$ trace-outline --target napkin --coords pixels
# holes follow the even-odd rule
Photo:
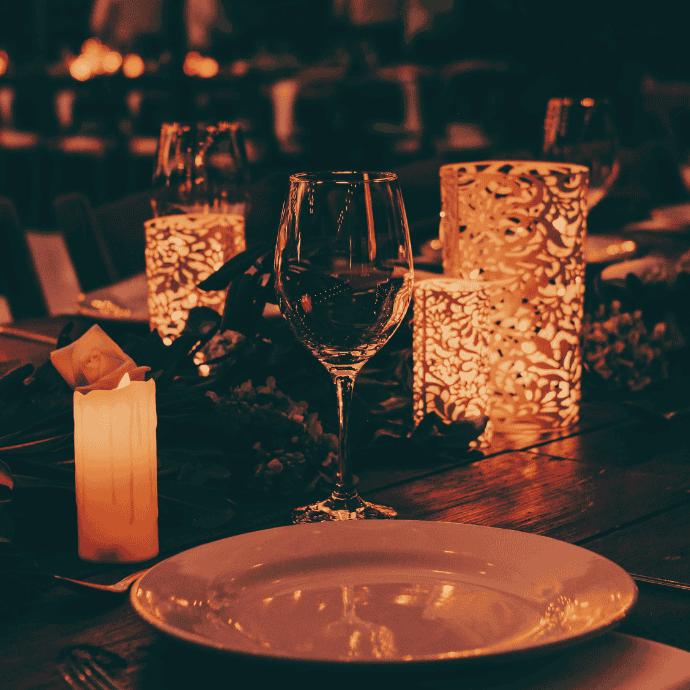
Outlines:
[[[78,339],[69,345],[51,352],[50,359],[57,370],[73,390],[83,393],[93,390],[111,390],[117,387],[124,374],[128,373],[131,381],[144,381],[145,375],[151,368],[146,366],[138,367],[132,358],[127,355],[98,325],[94,325]]]

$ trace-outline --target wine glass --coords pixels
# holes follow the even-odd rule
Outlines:
[[[543,156],[549,160],[579,164],[589,167],[589,189],[587,195],[587,204],[590,209],[602,199],[616,179],[619,173],[618,140],[614,116],[610,102],[604,98],[581,97],[551,98],[548,103],[544,127]]]
[[[168,344],[181,334],[191,309],[198,306],[208,306],[222,314],[226,295],[226,291],[204,291],[196,286],[232,257],[246,249],[245,218],[249,201],[245,190],[248,179],[248,167],[242,126],[237,122],[201,123],[162,123],[152,197],[153,218],[145,223],[146,245],[145,250],[150,324]]]
[[[295,523],[354,519],[395,517],[396,512],[390,508],[364,502],[355,488],[349,460],[348,421],[355,378],[362,367],[390,338],[404,317],[412,297],[413,269],[409,231],[397,176],[386,172],[324,172],[295,174],[290,177],[289,193],[283,208],[275,255],[275,283],[281,311],[298,340],[312,352],[331,374],[337,391],[339,426],[339,462],[336,488],[327,500],[295,510],[293,517]]]

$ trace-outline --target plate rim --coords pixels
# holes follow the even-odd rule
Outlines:
[[[558,640],[480,654],[470,654],[451,658],[381,659],[349,660],[306,658],[297,658],[293,656],[231,649],[204,636],[177,628],[164,622],[152,615],[138,602],[137,593],[142,581],[161,565],[182,556],[188,557],[193,551],[217,548],[218,544],[228,542],[239,537],[246,538],[251,535],[277,531],[315,528],[314,524],[295,524],[245,532],[197,545],[167,558],[148,569],[134,583],[129,592],[130,604],[139,617],[160,632],[183,643],[247,661],[257,661],[281,665],[302,665],[316,668],[339,666],[345,668],[426,669],[432,664],[457,665],[512,662],[516,660],[549,654],[582,644],[614,630],[630,613],[636,605],[639,597],[639,590],[632,576],[614,561],[584,547],[551,537],[512,529],[446,521],[410,520],[385,521],[390,525],[451,525],[461,529],[517,534],[520,538],[533,539],[540,542],[554,542],[560,545],[587,553],[591,557],[607,562],[619,571],[622,581],[628,581],[630,602],[613,618],[605,624],[580,634]],[[353,530],[362,525],[361,521],[336,521],[317,524],[319,528],[346,525]]]

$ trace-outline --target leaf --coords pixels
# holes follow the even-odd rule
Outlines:
[[[410,435],[410,439],[416,443],[430,442],[442,448],[449,449],[463,450],[467,449],[470,442],[478,438],[484,430],[488,421],[488,417],[462,418],[448,424],[435,413],[426,414]]]
[[[11,543],[14,533],[14,524],[10,516],[5,513],[1,508],[0,510],[0,542]]]
[[[36,370],[32,364],[25,364],[27,365],[17,367],[5,375],[0,380],[0,398],[7,398],[18,395],[21,391],[24,381]]]
[[[19,488],[33,489],[40,488],[52,488],[64,490],[75,491],[75,486],[73,480],[72,482],[60,480],[56,480],[44,477],[39,477],[23,475],[15,475],[16,485]]]
[[[209,291],[222,290],[226,289],[235,278],[243,274],[259,259],[272,250],[271,246],[265,243],[261,243],[238,254],[225,263],[221,268],[196,286],[203,291]]]
[[[226,298],[222,326],[223,331],[230,330],[238,332],[246,336],[253,335],[251,327],[253,320],[254,307],[260,284],[256,276],[245,273],[234,279],[230,285]]]
[[[18,455],[54,452],[60,450],[65,449],[71,445],[73,441],[73,431],[72,433],[61,435],[34,441],[7,446],[0,448],[0,454],[11,455]]]
[[[0,461],[0,485],[6,486],[10,489],[12,489],[14,485],[14,479],[12,473],[9,468],[4,462]]]
[[[218,490],[211,487],[188,484],[167,482],[160,482],[158,488],[159,498],[170,502],[183,510],[183,517],[188,524],[208,528],[221,526],[227,522],[235,515],[234,504]]]
[[[38,439],[48,437],[50,433],[67,428],[73,428],[73,409],[65,410],[37,419],[36,411],[33,408],[26,411],[25,416],[29,421],[28,425],[22,428],[16,429],[10,433],[0,437],[0,447],[6,445],[9,440],[24,436],[28,440],[35,435]],[[21,423],[21,420],[15,420],[15,423]]]

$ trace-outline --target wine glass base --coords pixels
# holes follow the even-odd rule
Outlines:
[[[345,501],[331,497],[323,501],[303,507],[295,509],[292,514],[292,524],[312,523],[316,522],[350,520],[373,519],[392,519],[397,517],[397,512],[391,508],[385,506],[369,503],[358,497]]]

